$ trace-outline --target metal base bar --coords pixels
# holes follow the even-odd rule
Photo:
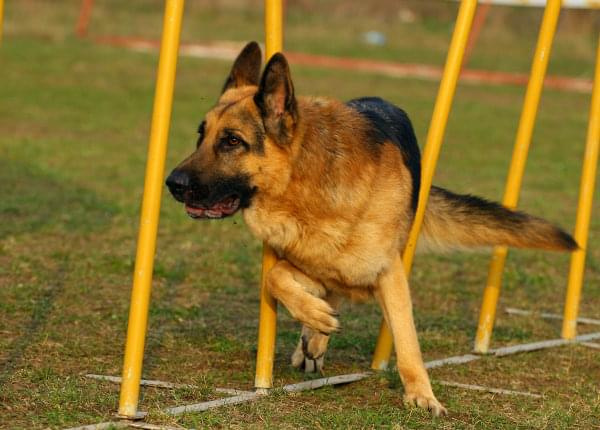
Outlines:
[[[538,316],[543,319],[563,320],[563,316],[558,314],[542,312],[538,313],[532,311],[519,309],[515,308],[506,308],[505,312],[512,315],[530,316],[531,315]],[[600,320],[591,318],[584,317],[580,317],[575,320],[579,324],[600,325]]]
[[[495,388],[482,386],[478,385],[458,383],[454,382],[446,381],[434,381],[441,385],[446,386],[466,389],[491,393],[496,394],[515,395],[536,398],[542,398],[542,395],[526,392]]]
[[[578,336],[572,340],[562,339],[553,339],[498,348],[489,351],[489,355],[500,357],[521,353],[553,348],[570,344],[579,343],[586,346],[595,347],[599,344],[589,342],[600,339],[600,331]],[[258,391],[254,392],[230,389],[215,389],[215,391],[235,395],[227,398],[169,408],[165,409],[164,412],[171,415],[178,415],[189,412],[199,412],[223,406],[243,403],[257,400],[265,395]],[[333,386],[355,382],[366,378],[374,374],[373,372],[364,372],[360,373],[347,374],[328,377],[282,386],[283,392],[297,392],[317,389],[326,386]],[[485,355],[464,354],[425,362],[425,368],[430,369],[455,364],[462,364],[483,359]],[[527,395],[535,398],[535,394],[463,384],[439,381],[440,385],[444,385],[502,394]],[[96,430],[107,429],[112,427],[123,428],[129,427],[130,422],[108,422],[73,428],[66,430]],[[166,388],[193,387],[193,385],[183,384],[176,384],[168,382],[153,380],[142,380],[142,385]],[[85,377],[117,383],[121,382],[119,377],[89,374]],[[139,415],[146,415],[142,411]]]

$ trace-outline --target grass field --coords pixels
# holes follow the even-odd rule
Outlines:
[[[58,428],[109,420],[118,407],[118,386],[83,378],[85,373],[120,374],[157,56],[95,45],[72,36],[78,2],[7,1],[5,34],[0,51],[0,429]],[[276,394],[259,402],[174,418],[160,414],[160,408],[218,398],[212,387],[253,388],[261,245],[250,235],[239,216],[222,221],[192,222],[167,194],[162,205],[144,377],[196,384],[198,389],[174,390],[143,389],[140,409],[149,411],[151,423],[197,428],[570,428],[600,428],[600,352],[578,345],[433,370],[430,374],[438,397],[450,410],[449,418],[433,419],[421,411],[403,409],[398,375],[391,371],[352,385],[292,395]],[[459,86],[435,182],[453,190],[500,199],[523,96],[519,87]],[[416,319],[425,360],[470,352],[490,252],[418,255],[411,278]],[[571,228],[574,222],[580,169],[589,105],[589,94],[546,91],[543,97],[523,189],[521,207]],[[287,42],[291,50],[442,64],[452,27],[450,19],[422,19],[408,25],[367,15],[360,19],[332,13],[328,18],[290,5]],[[348,98],[365,95],[382,95],[408,111],[423,143],[437,90],[437,83],[291,66],[298,93]],[[179,65],[167,165],[169,169],[193,148],[196,126],[217,96],[229,67],[226,62],[181,58]],[[510,251],[500,307],[513,306],[561,313],[569,256],[529,251]],[[381,315],[374,304],[347,305],[342,310],[342,332],[333,337],[325,365],[328,376],[368,369]],[[229,39],[234,40],[263,39],[260,10],[230,2],[189,2],[183,40]],[[94,34],[133,34],[159,38],[162,1],[121,2],[98,0],[90,31]],[[472,60],[472,66],[527,71],[539,16],[533,14],[532,24],[517,31],[497,27],[484,34]],[[550,72],[591,77],[596,33],[560,29]],[[499,314],[493,341],[496,346],[559,337],[560,322]],[[600,195],[596,193],[581,315],[600,318]],[[276,387],[306,378],[288,365],[300,326],[282,309],[279,317],[275,379]],[[440,379],[544,394],[542,399],[501,396],[441,386]],[[374,48],[360,44],[359,33],[379,25],[391,40],[386,47]],[[450,18],[456,5],[438,4]],[[580,333],[592,331],[594,327],[580,326]]]

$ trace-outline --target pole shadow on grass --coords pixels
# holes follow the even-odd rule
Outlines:
[[[99,198],[95,192],[63,179],[57,174],[21,160],[0,159],[0,241],[10,237],[17,245],[17,251],[8,257],[17,262],[21,259],[37,258],[41,261],[59,258],[60,250],[69,249],[69,242],[74,239],[107,227],[119,210],[117,205]],[[73,269],[70,259],[61,259],[53,271],[47,275],[51,279],[40,282],[32,292],[32,305],[28,321],[19,324],[20,334],[7,346],[7,357],[0,364],[0,386],[22,365],[23,356],[28,347],[33,344],[43,331],[54,308],[55,301],[63,293],[66,274]],[[22,235],[36,235],[32,246],[30,238],[22,239]],[[2,318],[12,318],[8,312]],[[37,271],[44,270],[40,266]]]
[[[58,174],[40,169],[39,167],[19,160],[0,159],[0,232],[0,239],[13,235],[38,232],[44,230],[74,234],[91,232],[107,226],[112,218],[119,210],[116,205],[99,198],[96,193],[60,178]]]
[[[0,363],[2,367],[0,371],[0,387],[4,384],[21,364],[25,351],[37,338],[45,326],[48,318],[54,307],[54,302],[64,289],[64,279],[65,267],[61,265],[55,283],[48,288],[43,289],[41,293],[35,300],[29,322],[23,328],[21,335],[14,339],[8,347],[8,356],[4,361]]]

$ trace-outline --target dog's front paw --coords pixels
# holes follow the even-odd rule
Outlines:
[[[413,392],[408,392],[404,395],[403,400],[404,404],[409,407],[417,407],[429,410],[434,417],[442,416],[447,415],[447,411],[445,407],[437,400],[433,394],[421,394]]]
[[[338,314],[326,301],[316,297],[307,295],[303,303],[296,309],[289,307],[287,307],[293,317],[300,321],[307,326],[316,331],[326,335],[339,330],[340,326],[338,319],[336,317]]]

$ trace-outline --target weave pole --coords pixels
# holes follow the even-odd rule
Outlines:
[[[573,339],[576,335],[576,327],[584,273],[586,252],[594,191],[600,141],[600,35],[598,41],[595,76],[592,94],[588,129],[582,169],[578,207],[574,237],[581,248],[572,253],[564,311],[562,334],[563,339]]]
[[[262,391],[272,388],[272,379],[276,337],[277,303],[267,290],[266,281],[268,274],[277,261],[276,253],[264,242],[263,245],[262,270],[261,274],[259,324],[255,382],[255,388]],[[283,21],[282,0],[265,0],[265,57],[267,62],[274,53],[282,51],[283,41]]]
[[[502,202],[504,206],[513,209],[517,207],[526,162],[546,72],[561,6],[561,0],[548,0],[544,13],[532,65],[516,137],[504,195]],[[494,248],[488,274],[487,282],[484,292],[474,347],[474,351],[478,353],[484,353],[488,351],[496,313],[497,304],[500,292],[502,275],[506,259],[508,248],[503,246]]]
[[[3,20],[4,10],[4,0],[0,0],[0,45],[2,42],[3,30],[3,26],[4,18]]]
[[[119,416],[136,419],[139,394],[153,270],[165,162],[172,105],[172,102],[184,0],[166,0],[165,7],[162,37],[148,150],[143,197],[131,300],[119,406]]]
[[[409,277],[417,242],[424,216],[427,202],[448,119],[453,98],[458,80],[467,43],[477,4],[477,0],[462,0],[460,6],[437,97],[422,158],[422,165],[421,184],[417,209],[403,256],[404,267],[407,278]],[[387,325],[383,319],[377,341],[371,368],[381,370],[387,368],[393,345],[392,335]]]

